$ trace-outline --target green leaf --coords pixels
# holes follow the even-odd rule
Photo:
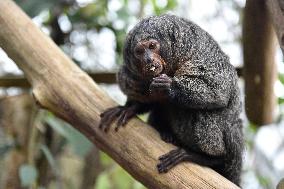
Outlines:
[[[21,166],[19,170],[19,176],[21,181],[21,185],[24,187],[32,186],[32,184],[36,181],[38,174],[36,168],[34,166],[26,164],[25,164]]]
[[[278,100],[278,104],[283,104],[284,102],[284,98],[283,97],[279,97]]]
[[[96,189],[110,189],[112,188],[110,184],[110,181],[107,174],[105,173],[101,174],[99,175],[101,176],[99,176],[95,186]]]
[[[104,167],[107,167],[115,163],[114,162],[106,153],[100,151],[100,158],[101,162]]]
[[[279,81],[283,84],[284,84],[284,74],[279,73],[278,76]]]
[[[147,189],[143,186],[145,185],[143,185],[139,182],[135,180],[133,184],[133,189]]]
[[[120,189],[130,189],[132,187],[134,180],[128,173],[119,166],[117,165],[116,169],[114,171],[111,176],[111,180],[113,181],[115,188]]]
[[[58,170],[57,168],[55,159],[54,159],[52,154],[49,149],[46,145],[41,145],[40,148],[40,150],[42,150],[49,164],[54,171],[57,172]]]

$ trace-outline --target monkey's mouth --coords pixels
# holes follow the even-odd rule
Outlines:
[[[147,66],[145,71],[147,72],[145,73],[149,73],[146,75],[155,76],[156,76],[162,73],[163,71],[163,66],[161,64],[157,63],[153,63]]]

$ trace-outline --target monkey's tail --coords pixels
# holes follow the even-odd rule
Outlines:
[[[239,119],[233,124],[229,127],[227,129],[224,133],[224,139],[226,150],[226,155],[224,161],[225,164],[224,169],[224,176],[228,179],[232,181],[234,183],[239,186],[240,184],[240,178],[242,166],[242,154],[244,146],[243,140],[242,125],[242,121]]]

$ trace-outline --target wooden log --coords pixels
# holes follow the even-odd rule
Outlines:
[[[30,84],[29,83],[25,77],[21,75],[5,75],[0,77],[0,87],[6,87],[4,88],[13,87],[26,88],[30,88]],[[103,73],[86,73],[97,83],[111,84],[115,84],[116,82],[116,73],[111,72]],[[243,73],[242,74],[243,70],[242,67],[237,67],[236,69],[239,77],[242,77]]]
[[[275,107],[277,101],[274,92],[274,84],[277,76],[275,59],[276,47],[276,39],[268,12],[267,8],[265,5],[265,0],[247,0],[244,11],[243,32],[243,43],[244,65],[245,95],[245,108],[248,119],[252,122],[258,125],[262,125],[272,123],[275,118]]]
[[[26,88],[30,88],[30,84],[24,76],[20,75],[6,75],[8,76],[4,76],[0,77],[0,87],[15,87]],[[108,72],[110,73],[88,73],[88,74],[95,82],[99,83],[110,84],[114,84],[116,81],[116,74],[114,73]]]
[[[280,47],[281,47],[282,53],[284,56],[284,0],[267,0],[266,3],[267,8],[268,8],[271,19],[276,32]]]
[[[93,81],[87,74],[80,70],[78,66],[71,61],[52,41],[52,40],[42,33],[22,11],[10,0],[0,0],[0,45],[5,51],[16,63],[24,72],[26,76],[33,88],[33,94],[36,101],[40,106],[51,111],[71,124],[87,137],[102,150],[108,154],[135,178],[149,188],[160,189],[204,188],[239,188],[211,169],[190,163],[184,163],[177,166],[166,174],[158,174],[156,167],[159,156],[166,153],[175,147],[161,141],[157,132],[138,119],[133,119],[123,128],[116,132],[112,128],[108,133],[104,133],[97,127],[100,121],[99,114],[107,108],[116,105]]]

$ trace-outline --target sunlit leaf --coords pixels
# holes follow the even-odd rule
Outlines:
[[[97,189],[110,189],[113,187],[111,187],[109,179],[107,174],[105,173],[104,173],[100,175],[97,180],[95,187]]]
[[[146,189],[146,187],[139,182],[135,180],[134,179],[133,188],[134,189]]]
[[[114,164],[114,161],[106,154],[102,152],[100,152],[100,159],[103,166],[106,167],[111,166],[109,165]]]
[[[283,84],[284,84],[284,74],[279,73],[278,76],[279,81]]]
[[[52,154],[49,149],[46,145],[41,145],[40,148],[43,152],[49,164],[54,171],[58,171],[57,169],[56,162]]]
[[[121,168],[122,167],[117,166],[117,168],[112,172],[111,177],[113,182],[115,186],[115,188],[120,189],[129,189],[131,188],[134,181],[134,180],[126,171]]]

